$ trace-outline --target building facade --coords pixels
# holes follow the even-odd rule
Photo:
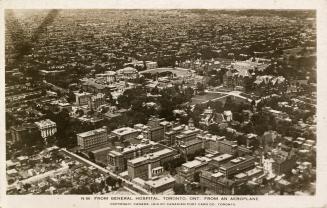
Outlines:
[[[107,127],[103,127],[101,128],[77,134],[77,142],[78,146],[82,149],[87,149],[100,146],[103,146],[110,143],[112,138],[110,137],[108,137],[107,131]]]
[[[38,121],[40,122],[35,122],[36,126],[37,126],[41,133],[42,138],[46,138],[55,134],[57,131],[56,123],[50,120],[51,119],[45,119],[47,120]]]

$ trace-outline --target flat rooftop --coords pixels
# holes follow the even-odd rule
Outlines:
[[[220,155],[216,157],[215,156],[212,160],[219,162],[232,158],[233,156],[229,154],[223,154],[221,155]]]
[[[143,156],[129,160],[130,163],[135,164],[148,160],[151,158],[159,158],[163,155],[170,153],[174,152],[173,151],[173,150],[166,148]]]
[[[254,158],[253,156],[246,156],[242,157],[239,157],[227,162],[227,163],[222,164],[220,168],[224,170],[225,170],[234,166],[238,165],[242,163],[250,160]],[[254,164],[254,161],[253,162]]]
[[[98,128],[100,129],[97,129],[85,132],[78,134],[77,135],[77,136],[82,137],[87,137],[99,134],[106,133],[106,130],[102,128]]]
[[[197,160],[192,160],[194,161],[190,161],[183,164],[181,165],[187,168],[192,168],[200,166],[202,163],[201,161]]]
[[[157,188],[167,184],[175,182],[175,178],[174,178],[171,176],[164,176],[166,177],[161,177],[155,180],[150,180],[145,182],[145,184],[149,185],[150,187]]]

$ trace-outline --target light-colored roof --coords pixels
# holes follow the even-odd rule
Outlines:
[[[210,176],[217,178],[223,176],[224,174],[220,172],[216,172],[218,173],[214,173]]]
[[[46,120],[42,120],[34,123],[39,127],[39,128],[49,126],[54,126],[57,124],[49,119],[44,119]]]
[[[149,185],[151,187],[156,188],[160,187],[169,183],[175,182],[175,178],[174,178],[171,176],[167,176],[163,177],[158,178],[160,179],[146,181],[145,184]]]
[[[219,162],[233,157],[232,155],[228,154],[224,154],[220,155],[216,157],[215,157],[212,159]]]
[[[97,129],[85,132],[78,134],[77,135],[77,136],[82,137],[87,137],[95,135],[100,134],[106,133],[106,130],[102,128],[98,128],[100,129]]]
[[[145,180],[144,180],[140,178],[135,178],[131,181],[142,185],[146,184],[145,183]]]
[[[131,162],[129,163],[135,164],[148,160],[152,158],[160,158],[161,156],[166,154],[169,153],[173,152],[173,150],[166,148],[161,150],[142,156],[128,161]]]
[[[122,128],[116,129],[112,131],[113,133],[118,135],[120,136],[125,135],[136,132],[138,131],[134,129],[129,127],[124,127]]]
[[[187,168],[192,168],[200,166],[202,163],[201,161],[197,160],[192,160],[194,161],[190,161],[183,164],[181,165]]]

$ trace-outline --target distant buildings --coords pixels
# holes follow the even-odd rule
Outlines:
[[[115,82],[116,82],[117,78],[116,80],[116,72],[114,71],[106,71],[105,73],[97,74],[95,75],[96,79],[101,81],[107,84],[111,84]]]
[[[98,94],[91,96],[88,103],[89,108],[92,109],[96,110],[97,109],[102,105],[104,105],[106,103],[105,100],[105,94],[101,93],[98,93]]]
[[[134,129],[136,129],[142,132],[142,135],[147,139],[158,142],[163,140],[164,138],[165,132],[170,130],[172,126],[172,124],[171,123],[164,120],[165,119],[155,117],[151,117],[148,121],[147,125],[140,124],[136,124],[134,125]]]
[[[125,67],[125,68],[117,70],[117,78],[121,80],[123,80],[136,79],[138,76],[138,72],[135,68],[129,67]]]
[[[85,92],[75,92],[76,104],[76,105],[80,106],[84,105],[88,105],[89,102],[91,97],[91,93]]]

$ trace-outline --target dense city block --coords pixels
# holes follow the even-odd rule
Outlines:
[[[5,10],[5,49],[6,159],[7,194],[69,194],[142,195],[160,194],[169,195],[315,195],[316,188],[316,13],[308,10],[69,10]]]

